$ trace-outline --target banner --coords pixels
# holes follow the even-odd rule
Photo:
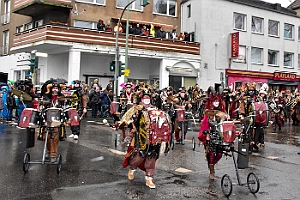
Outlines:
[[[237,33],[232,33],[231,36],[231,58],[237,58],[239,55],[239,32],[235,32]]]

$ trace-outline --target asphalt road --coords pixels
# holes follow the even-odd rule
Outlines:
[[[137,171],[135,175],[135,179],[131,181],[127,180],[127,169],[122,168],[123,155],[126,149],[126,145],[122,143],[115,148],[114,141],[117,132],[112,131],[108,126],[101,123],[101,118],[94,121],[85,118],[82,122],[82,131],[78,141],[69,138],[59,144],[59,152],[62,156],[62,167],[61,172],[57,174],[55,165],[32,164],[27,174],[22,171],[24,153],[30,153],[31,160],[42,160],[43,141],[36,141],[34,148],[25,148],[26,134],[25,130],[17,129],[14,124],[0,123],[0,150],[1,160],[0,199],[39,199],[48,200],[70,199],[74,200],[91,199],[183,199],[226,199],[221,190],[221,177],[227,173],[233,181],[233,192],[229,199],[299,199],[300,193],[298,185],[300,174],[300,156],[299,139],[300,127],[286,125],[280,133],[271,134],[270,128],[266,136],[266,147],[249,156],[249,168],[238,170],[242,183],[246,183],[247,173],[254,172],[260,180],[260,191],[255,195],[251,194],[245,185],[239,187],[232,157],[223,157],[216,166],[216,180],[210,181],[208,176],[209,172],[204,157],[203,146],[197,146],[194,152],[192,148],[191,137],[197,137],[198,133],[189,131],[185,145],[178,145],[166,156],[162,153],[157,163],[157,168],[154,180],[157,189],[149,189],[145,184],[143,172]]]

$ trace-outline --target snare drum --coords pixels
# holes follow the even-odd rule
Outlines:
[[[177,114],[177,118],[178,122],[185,122],[185,109],[175,109]]]
[[[25,128],[29,127],[33,127],[32,128],[37,126],[40,125],[40,119],[41,115],[39,111],[36,109],[30,108],[26,108],[22,111],[19,123],[19,127]]]
[[[78,114],[77,110],[74,108],[70,108],[64,111],[65,117],[67,121],[67,123],[71,125],[72,126],[79,126],[80,124],[80,116]]]
[[[45,125],[48,127],[59,127],[62,123],[64,118],[64,114],[62,109],[60,108],[48,108],[47,110],[46,108],[45,115]]]
[[[111,102],[110,107],[110,114],[117,114],[117,113],[119,110],[119,102]]]
[[[236,137],[236,128],[235,124],[231,121],[224,121],[222,124],[223,134],[224,142],[226,143],[230,143],[234,142],[234,141]]]

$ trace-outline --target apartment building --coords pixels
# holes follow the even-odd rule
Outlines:
[[[91,83],[97,77],[101,83],[106,84],[114,77],[114,72],[109,70],[109,62],[114,59],[116,51],[116,34],[112,32],[98,31],[97,24],[100,19],[106,24],[109,22],[112,28],[116,25],[124,8],[128,4],[129,0],[50,0],[40,1],[16,0],[9,3],[9,8],[2,7],[1,14],[9,13],[10,21],[5,24],[1,24],[1,35],[0,46],[6,46],[6,51],[1,55],[8,55],[13,54],[18,55],[22,52],[30,53],[34,51],[47,53],[48,57],[40,57],[35,75],[36,83],[40,84],[52,77],[61,77],[70,81],[78,79]],[[159,81],[159,87],[165,87],[172,84],[175,88],[183,86],[195,85],[198,80],[200,64],[200,44],[193,41],[193,33],[188,41],[178,41],[169,39],[168,33],[175,29],[180,33],[180,6],[181,0],[149,0],[150,4],[145,7],[141,6],[142,1],[136,0],[129,7],[128,21],[132,27],[145,26],[150,29],[152,24],[156,32],[161,28],[167,33],[165,38],[160,38],[130,35],[128,41],[129,50],[127,56],[125,50],[126,38],[124,33],[119,34],[118,43],[120,50],[120,60],[124,62],[128,59],[127,64],[131,72],[128,78],[129,81],[146,81],[151,83]],[[10,78],[16,80],[29,72],[29,66],[11,67],[12,74]],[[122,27],[126,29],[126,11],[121,21]],[[28,58],[23,57],[22,63],[29,63]],[[122,76],[119,81],[125,81]]]
[[[236,87],[240,85],[244,85],[249,82],[255,82],[258,89],[262,83],[268,83],[271,89],[294,89],[299,85],[300,59],[300,51],[299,47],[300,37],[300,20],[296,11],[283,7],[279,4],[273,4],[258,0],[211,0],[207,1],[191,0],[183,0],[181,7],[182,20],[181,29],[195,32],[195,37],[197,42],[201,43],[201,57],[200,80],[199,84],[205,89],[212,84],[217,84],[222,83]],[[295,9],[299,8],[299,1],[293,3]]]

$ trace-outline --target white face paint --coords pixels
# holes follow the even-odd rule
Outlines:
[[[214,107],[219,107],[219,103],[220,102],[217,101],[213,102]]]
[[[150,98],[143,98],[142,102],[143,100],[143,104],[148,105],[150,104]]]

